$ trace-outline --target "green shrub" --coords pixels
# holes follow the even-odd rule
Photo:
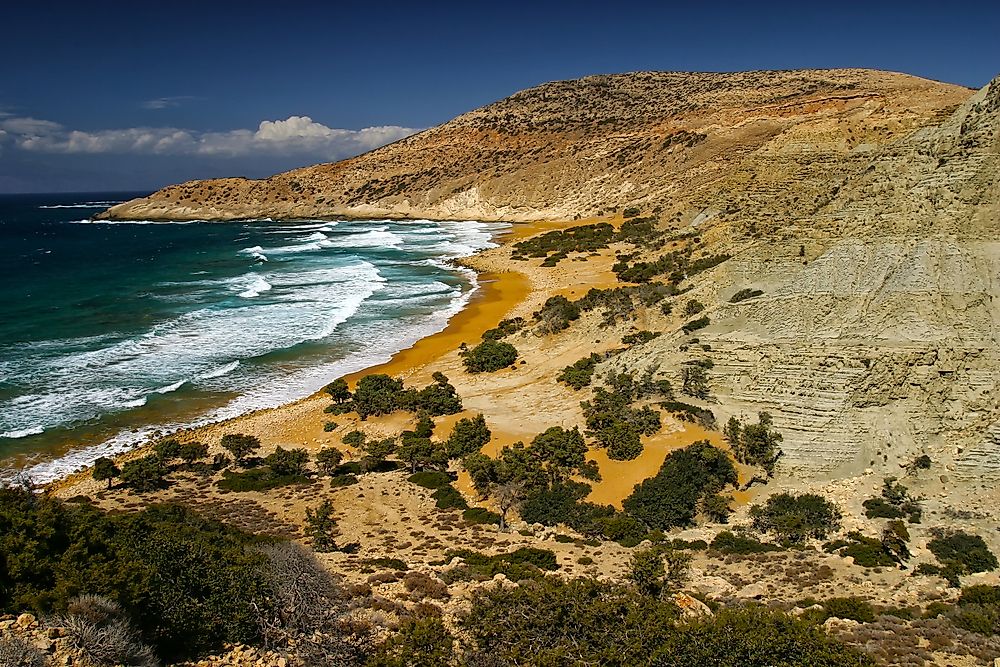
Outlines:
[[[122,467],[120,478],[125,486],[136,491],[143,492],[152,491],[161,488],[166,484],[165,479],[166,471],[160,457],[156,455],[148,455],[144,457],[126,462]]]
[[[753,538],[743,535],[737,535],[730,531],[723,531],[715,536],[711,543],[711,548],[726,554],[735,554],[742,555],[763,553],[777,551],[783,549],[778,545],[761,542]]]
[[[956,625],[966,630],[990,636],[1000,634],[1000,587],[987,585],[977,585],[963,589],[954,614],[952,620]]]
[[[737,461],[749,465],[760,466],[767,472],[769,476],[773,475],[776,463],[783,453],[778,444],[782,441],[782,435],[772,428],[772,419],[768,412],[759,412],[757,424],[744,424],[735,417],[731,417],[724,430],[724,434]]]
[[[334,475],[341,464],[344,456],[342,451],[333,447],[324,447],[317,453],[315,458],[317,466],[321,472],[327,475]]]
[[[449,665],[454,654],[454,639],[440,618],[432,617],[408,618],[403,620],[398,631],[379,647],[366,663],[366,667],[429,667]]]
[[[715,417],[711,410],[678,401],[663,401],[658,406],[685,421],[699,424],[707,428],[713,428],[715,425]]]
[[[354,393],[353,404],[354,410],[363,421],[369,416],[379,416],[392,413],[399,408],[399,399],[403,389],[403,381],[384,374],[370,374],[359,379]]]
[[[463,418],[457,421],[445,445],[449,458],[462,458],[470,454],[480,451],[484,445],[490,441],[492,435],[482,414],[479,414],[472,418]]]
[[[564,258],[568,252],[587,253],[606,248],[616,235],[614,229],[609,223],[598,223],[590,225],[582,225],[563,230],[557,230],[526,239],[515,244],[512,252],[513,256],[546,257],[551,253],[561,253]]]
[[[566,384],[575,390],[579,390],[590,384],[597,365],[604,359],[602,356],[592,352],[588,357],[581,358],[573,364],[564,368],[556,380]]]
[[[667,530],[673,527],[692,525],[703,498],[713,495],[729,485],[736,485],[738,477],[732,462],[724,452],[714,447],[707,441],[699,441],[685,448],[671,452],[665,459],[657,474],[637,485],[631,495],[623,501],[623,507],[628,513],[641,520],[651,529]]]
[[[447,473],[438,471],[423,471],[411,475],[407,478],[410,482],[429,489],[438,489],[444,486],[451,484],[451,478]]]
[[[641,210],[637,207],[626,207],[623,212],[623,218],[635,218],[641,214]]]
[[[581,313],[580,307],[563,296],[558,295],[549,298],[543,305],[541,309],[533,315],[534,319],[540,323],[539,328],[542,333],[556,333],[569,327],[570,323],[578,319]]]
[[[827,617],[833,617],[843,619],[852,620],[863,623],[869,623],[875,621],[875,614],[871,604],[861,598],[853,597],[835,597],[824,601],[822,604]]]
[[[481,524],[496,525],[500,523],[500,515],[479,507],[474,507],[463,510],[463,520],[471,524]]]
[[[231,453],[238,465],[243,465],[246,458],[260,449],[261,445],[259,438],[255,436],[243,434],[227,434],[221,437],[221,446]]]
[[[755,529],[763,533],[774,533],[784,544],[800,544],[811,538],[824,539],[829,533],[837,530],[840,526],[841,512],[836,506],[821,496],[814,494],[793,495],[786,492],[769,497],[763,506],[755,505],[750,508],[750,514]]]
[[[208,447],[206,443],[193,442],[186,442],[181,444],[178,450],[178,456],[189,466],[193,465],[197,460],[204,459],[208,454]]]
[[[110,514],[84,504],[66,504],[49,496],[37,496],[21,490],[1,489],[0,500],[0,613],[21,613],[27,611],[46,616],[65,612],[70,599],[82,594],[103,596],[118,604],[139,629],[142,641],[154,647],[161,658],[172,662],[190,659],[221,649],[225,643],[256,643],[260,638],[260,622],[271,613],[266,560],[254,550],[252,537],[218,522],[205,519],[180,506],[153,504],[140,511]]]
[[[937,530],[933,539],[928,542],[927,547],[942,565],[954,568],[959,574],[967,574],[997,570],[998,564],[997,559],[980,536],[958,531],[949,532]]]
[[[661,332],[655,332],[644,330],[643,330],[622,337],[622,343],[626,345],[640,345],[648,342],[660,336]]]
[[[432,377],[435,382],[419,390],[410,389],[400,392],[397,398],[397,405],[402,409],[431,416],[438,416],[454,414],[462,411],[462,403],[454,386],[450,384],[449,380],[443,373],[435,372]]]
[[[515,346],[505,342],[488,340],[482,342],[474,348],[464,350],[460,353],[466,370],[471,373],[494,372],[513,365],[519,356]]]
[[[113,479],[118,477],[121,473],[121,471],[112,459],[105,457],[100,457],[95,461],[92,472],[92,476],[95,481],[107,481],[107,489],[111,489]]]
[[[270,468],[255,468],[240,472],[224,471],[222,478],[215,483],[221,490],[236,492],[263,491],[284,486],[309,484],[311,480],[307,476],[294,474],[286,475],[280,475]]]
[[[432,496],[436,501],[436,507],[440,509],[448,509],[455,508],[464,510],[468,509],[468,505],[461,493],[450,484],[439,486]]]
[[[318,507],[306,509],[305,526],[306,535],[311,539],[313,549],[318,552],[329,552],[336,549],[335,538],[338,532],[332,503],[327,498]]]
[[[682,329],[685,334],[689,334],[697,330],[707,327],[710,323],[710,319],[707,315],[702,317],[685,323],[682,327]]]
[[[330,488],[339,488],[357,484],[360,480],[353,474],[341,474],[331,476],[330,483]]]
[[[336,422],[330,421],[325,421],[323,427],[323,432],[331,432],[337,429],[338,425]]]
[[[464,657],[472,664],[513,665],[688,665],[700,667],[795,665],[834,667],[870,667],[874,661],[828,637],[822,627],[777,612],[753,606],[721,609],[715,615],[680,623],[676,606],[670,601],[643,595],[629,587],[583,579],[564,581],[556,577],[524,583],[516,588],[485,587],[477,591],[463,628],[473,641],[472,651]]]
[[[906,487],[896,481],[896,477],[888,477],[883,480],[882,496],[878,498],[871,498],[864,501],[865,514],[869,518],[884,518],[895,519],[906,517],[910,523],[920,523],[922,515],[922,509],[918,499],[911,497]]]
[[[524,318],[519,317],[508,319],[501,320],[497,327],[486,331],[481,336],[482,340],[500,340],[515,333],[523,328],[525,324]]]
[[[308,454],[304,448],[299,448],[290,450],[286,450],[278,446],[274,452],[264,459],[264,463],[270,467],[271,471],[275,476],[282,477],[303,476],[305,471],[305,467],[309,460]]]
[[[338,378],[323,388],[323,392],[327,393],[338,404],[351,400],[352,396],[346,380],[342,378]]]

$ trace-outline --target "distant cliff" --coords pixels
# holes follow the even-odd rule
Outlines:
[[[808,70],[734,73],[673,73],[651,72],[601,76],[544,84],[468,113],[442,125],[355,158],[298,169],[261,180],[229,178],[183,183],[114,207],[97,217],[124,219],[180,219],[303,218],[343,216],[527,221],[592,215],[602,210],[637,206],[679,219],[706,209],[770,221],[807,214],[830,198],[842,180],[865,169],[872,151],[943,118],[972,93],[964,88],[895,73],[866,70]]]

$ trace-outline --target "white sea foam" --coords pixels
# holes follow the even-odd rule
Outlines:
[[[239,360],[220,366],[200,375],[198,379],[210,379],[220,377],[228,374],[240,366]]]
[[[238,254],[248,255],[261,262],[267,262],[268,258],[266,255],[262,246],[257,245],[252,247],[241,249]]]
[[[123,432],[103,443],[31,467],[29,473],[38,481],[52,480],[92,463],[96,458],[125,451],[148,439],[155,428],[159,432],[230,418],[251,410],[279,405],[316,391],[335,377],[378,364],[422,338],[444,328],[451,317],[462,309],[478,288],[475,273],[438,259],[436,264],[465,276],[468,286],[464,289],[438,281],[425,285],[388,283],[371,262],[292,272],[268,272],[267,280],[273,288],[266,302],[251,302],[238,308],[196,310],[154,327],[145,336],[107,344],[99,349],[85,352],[79,350],[42,368],[60,390],[31,399],[28,413],[51,416],[54,424],[64,423],[65,412],[103,414],[107,405],[137,401],[151,391],[147,389],[137,396],[134,390],[85,391],[75,379],[78,375],[99,373],[111,384],[140,376],[164,376],[162,386],[181,377],[209,380],[231,373],[244,360],[303,341],[327,338],[350,319],[350,341],[365,341],[365,347],[339,360],[271,373],[263,382],[256,371],[238,375],[217,387],[240,393],[232,402],[189,424],[164,424]],[[443,251],[445,258],[455,256],[461,245],[473,250],[489,245],[490,230],[482,235],[460,223],[424,223],[430,233],[413,234],[414,264],[421,263],[420,255]],[[448,305],[429,313],[393,318],[351,319],[376,292],[383,289],[389,302],[402,297],[448,299]],[[389,229],[368,229],[359,233],[336,232],[336,241],[347,241],[375,231],[387,232],[410,247],[409,231],[396,225]],[[62,409],[68,397],[87,395],[86,405],[73,405],[69,411]],[[427,248],[446,241],[456,245],[427,252]],[[45,424],[45,420],[23,420],[22,424]],[[443,240],[432,242],[437,229]]]
[[[170,393],[177,390],[187,382],[186,378],[176,382],[159,388],[155,390],[155,393],[162,394]]]
[[[103,208],[122,203],[122,201],[97,201],[93,202],[89,202],[70,204],[46,205],[41,205],[37,207],[40,209],[62,209],[85,208]]]
[[[0,433],[0,438],[19,439],[21,438],[40,434],[44,432],[44,428],[41,426],[35,426],[27,428],[8,431]]]
[[[263,292],[268,291],[272,289],[272,285],[263,278],[259,276],[252,276],[250,282],[243,291],[239,292],[238,296],[245,298],[254,298],[258,296]]]

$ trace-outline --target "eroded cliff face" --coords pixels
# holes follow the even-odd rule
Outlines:
[[[720,417],[770,410],[785,438],[784,471],[797,476],[844,476],[871,468],[883,474],[896,474],[917,455],[927,453],[951,471],[940,482],[944,490],[957,480],[994,482],[1000,475],[1000,283],[1000,78],[941,121],[867,154],[865,168],[844,178],[833,195],[813,212],[774,226],[735,212],[704,232],[717,250],[726,248],[735,257],[699,279],[693,294],[713,304],[710,326],[697,333],[715,364],[711,377]],[[675,356],[676,341],[656,339],[632,363],[646,364]],[[738,289],[761,289],[764,295],[734,304],[727,302]],[[735,196],[753,198],[747,188]]]
[[[468,113],[438,127],[349,160],[303,168],[262,180],[235,178],[191,182],[166,188],[150,196],[114,207],[99,217],[123,219],[179,219],[300,218],[344,216],[528,221],[592,215],[603,209],[636,206],[664,211],[680,219],[711,204],[764,219],[806,213],[830,197],[844,179],[864,168],[873,150],[940,120],[971,94],[971,90],[894,73],[865,70],[796,71],[733,73],[640,73],[592,77],[542,85]]]

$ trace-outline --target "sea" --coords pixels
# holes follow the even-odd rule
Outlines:
[[[508,226],[474,221],[318,220],[166,223],[141,220],[100,222],[89,219],[108,206],[146,193],[87,193],[0,196],[0,249],[4,266],[0,289],[0,470],[23,470],[37,482],[51,481],[89,464],[97,457],[125,451],[160,433],[232,417],[256,409],[280,405],[311,394],[335,378],[388,360],[394,353],[443,328],[478,289],[476,274],[452,261],[494,245],[493,239]]]

